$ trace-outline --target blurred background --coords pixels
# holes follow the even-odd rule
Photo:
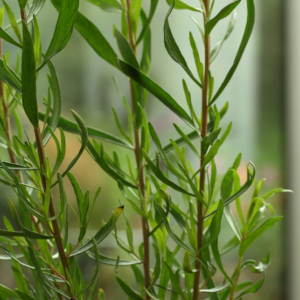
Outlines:
[[[231,166],[238,153],[243,153],[242,163],[239,172],[245,175],[246,166],[249,161],[254,162],[258,172],[256,179],[266,178],[262,192],[278,187],[297,189],[296,178],[288,167],[294,168],[298,148],[294,148],[294,155],[289,155],[287,143],[291,143],[298,134],[296,123],[288,123],[290,110],[294,115],[294,122],[297,121],[296,107],[293,103],[287,106],[286,96],[297,84],[292,85],[287,74],[297,65],[294,60],[289,64],[290,68],[285,69],[285,58],[292,47],[300,26],[297,31],[289,18],[288,26],[293,26],[294,33],[285,38],[284,16],[296,15],[296,1],[292,1],[287,11],[282,0],[256,1],[257,17],[254,32],[240,64],[232,80],[216,104],[220,108],[229,100],[229,110],[222,123],[225,128],[233,120],[233,128],[230,135],[218,156],[218,172],[223,173]],[[119,135],[118,131],[114,123],[111,107],[115,107],[122,123],[126,128],[127,114],[114,86],[113,75],[117,79],[121,93],[129,100],[129,84],[127,78],[100,58],[94,52],[75,30],[67,47],[53,59],[61,85],[64,117],[72,119],[70,108],[79,113],[88,125]],[[268,269],[264,286],[254,298],[258,300],[297,299],[297,277],[292,267],[296,269],[297,243],[292,253],[289,246],[290,239],[294,241],[292,228],[300,228],[293,223],[295,208],[291,207],[289,216],[286,204],[286,195],[279,194],[271,199],[276,215],[285,215],[285,221],[279,223],[252,246],[246,257],[260,261],[272,250],[272,264]],[[195,108],[200,114],[201,96],[198,89],[189,79],[181,68],[168,56],[163,43],[163,22],[168,9],[167,1],[161,0],[158,5],[157,11],[152,22],[152,62],[150,76],[163,87],[187,110],[181,83],[182,77],[187,81]],[[100,185],[102,189],[90,226],[91,234],[99,228],[102,219],[108,220],[110,214],[119,204],[119,199],[126,204],[114,181],[104,174],[86,152],[72,171],[78,180],[83,191],[89,189],[93,194]],[[219,55],[212,65],[212,73],[215,78],[215,87],[219,86],[231,65],[242,37],[246,18],[246,1],[242,1],[237,10],[237,21],[234,31],[224,44]],[[174,11],[170,18],[170,24],[175,38],[189,65],[194,65],[188,37],[188,32],[192,31],[200,51],[203,50],[199,31],[189,16],[191,15],[202,24],[202,15],[188,11]],[[189,129],[150,94],[146,107],[149,121],[153,124],[164,145],[171,138],[178,138],[172,123],[178,123],[182,129]],[[81,0],[80,11],[95,23],[114,48],[117,49],[112,27],[116,25],[120,30],[120,14],[107,13],[86,1]],[[44,51],[49,44],[57,18],[57,13],[48,0],[38,17]],[[115,271],[113,267],[101,265],[100,273],[101,285],[105,292],[107,299],[126,299],[114,280]],[[116,257],[127,258],[126,254],[118,251],[115,239],[111,235],[100,244],[101,253]],[[128,205],[125,211],[134,229],[134,241],[137,246],[141,243],[140,221]],[[67,133],[67,158],[63,170],[76,154],[80,145],[76,136]],[[227,19],[217,25],[212,37],[212,46],[224,36],[228,23]],[[1,215],[10,215],[6,199],[10,190],[0,185]],[[47,91],[46,67],[39,75],[39,87],[38,94],[40,102]],[[78,257],[87,279],[94,266],[94,262],[84,255]],[[10,50],[9,64],[15,66],[16,50],[4,42],[3,51]],[[13,278],[6,273],[0,272],[0,283],[9,286],[14,286]],[[229,269],[237,264],[237,255],[234,251],[226,256],[226,264]],[[75,241],[77,234],[77,219],[70,213],[70,230]],[[54,143],[50,142],[46,149],[46,154],[54,161],[56,152]],[[224,222],[225,229],[222,238],[224,243],[233,236],[229,228]],[[120,269],[121,276],[126,274],[128,281],[134,280],[131,270]],[[260,276],[245,272],[243,279],[258,281]],[[214,14],[229,1],[216,0]],[[66,179],[69,201],[75,203],[75,197]],[[125,235],[122,217],[118,223],[119,235]],[[106,152],[110,154],[115,150],[113,145],[104,143]],[[188,3],[199,7],[199,0],[189,0]],[[144,11],[149,12],[149,1],[144,1]],[[1,150],[1,159],[6,160],[7,151]],[[289,139],[285,132],[294,132],[293,138]],[[126,150],[122,150],[124,161],[129,154]],[[11,4],[17,14],[17,1]],[[246,195],[242,199],[246,204],[250,199]],[[244,299],[254,299],[251,294]],[[28,133],[32,134],[28,123]],[[1,262],[2,267],[9,263]],[[292,98],[296,101],[297,93]]]

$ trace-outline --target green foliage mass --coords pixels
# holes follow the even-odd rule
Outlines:
[[[254,0],[247,0],[247,17],[243,36],[230,69],[219,87],[215,89],[213,75],[209,66],[216,58],[223,44],[229,37],[235,26],[236,8],[242,0],[232,2],[215,14],[213,10],[215,0],[200,1],[197,8],[179,0],[167,1],[170,7],[166,15],[163,30],[166,51],[196,85],[202,98],[202,113],[195,111],[193,98],[184,79],[183,88],[187,103],[188,111],[149,75],[151,63],[151,22],[160,1],[152,0],[148,12],[143,11],[142,0],[87,0],[107,13],[120,13],[121,28],[114,27],[113,32],[118,49],[112,47],[98,28],[88,18],[78,11],[80,0],[50,0],[58,13],[57,23],[47,50],[43,54],[38,18],[46,0],[18,1],[22,19],[18,22],[8,3],[3,0],[4,8],[0,10],[1,25],[6,11],[11,25],[0,29],[0,38],[21,49],[21,71],[17,60],[15,68],[10,67],[8,54],[0,59],[0,84],[1,114],[0,122],[1,144],[8,152],[11,162],[0,161],[1,184],[9,185],[17,196],[8,202],[17,230],[4,216],[5,229],[0,230],[0,247],[12,264],[12,272],[16,282],[15,291],[0,284],[0,298],[28,300],[65,299],[105,299],[98,275],[100,264],[115,266],[116,281],[128,299],[174,299],[198,300],[200,293],[206,293],[212,300],[239,299],[249,293],[256,293],[263,284],[270,258],[269,251],[261,262],[243,259],[247,250],[258,238],[279,221],[282,217],[268,217],[266,210],[274,211],[268,199],[276,193],[289,191],[278,188],[261,196],[262,181],[255,180],[256,171],[252,161],[246,166],[247,180],[241,185],[238,169],[241,159],[241,153],[224,174],[218,174],[216,158],[231,131],[232,123],[221,127],[222,120],[228,109],[228,103],[223,107],[216,106],[216,102],[232,78],[240,62],[252,32],[255,18]],[[115,136],[100,129],[87,126],[78,113],[72,110],[73,122],[61,116],[62,101],[59,79],[51,59],[65,48],[71,37],[74,27],[99,57],[123,73],[129,80],[131,92],[131,108],[121,93],[115,80],[116,87],[128,114],[129,129],[124,129],[114,108],[113,117],[121,137]],[[83,192],[78,181],[71,171],[85,150],[105,173],[113,179],[125,198],[125,206],[117,207],[91,238],[88,227],[96,201],[102,201],[99,188],[90,201],[90,191]],[[203,27],[193,18],[201,33],[198,37],[188,34],[197,72],[194,75],[173,35],[169,19],[175,9],[186,9],[197,13],[204,21]],[[146,103],[150,93],[190,127],[190,132],[184,132],[180,123],[173,125],[179,136],[164,147],[151,122],[147,121]],[[120,251],[130,255],[132,260],[108,257],[99,252],[98,246],[110,233],[114,236]],[[78,135],[81,145],[79,151],[63,172],[58,171],[65,159],[66,153],[65,131]],[[123,210],[130,207],[141,217],[143,242],[136,249],[131,224]],[[37,79],[42,68],[48,68],[48,89],[44,98],[46,112],[41,114],[37,96]],[[115,152],[112,157],[106,152],[102,140],[134,152],[134,161],[127,157],[127,169],[120,166],[121,153]],[[224,39],[210,50],[210,36],[220,21],[228,16],[230,20]],[[77,255],[85,255],[94,261],[95,269],[87,282],[76,260]],[[70,208],[78,218],[78,236],[75,245],[69,240],[68,212]],[[232,275],[226,270],[223,255],[238,247],[237,265]],[[18,116],[23,109],[31,125],[35,137],[32,141],[22,135],[23,127]],[[117,269],[122,266],[130,267],[135,275],[137,290],[121,277]],[[218,247],[224,218],[232,229],[232,237],[223,248]],[[78,215],[67,199],[64,180],[70,181],[76,199]],[[51,165],[44,148],[52,138],[57,150],[55,164]],[[259,273],[257,282],[240,282],[240,275],[248,266],[253,273]],[[121,216],[125,219],[127,242],[117,235],[116,223]],[[246,211],[242,209],[241,198],[250,187],[255,187]],[[13,114],[19,129],[15,136],[8,125]],[[222,284],[214,284],[217,271],[223,276]],[[196,39],[204,43],[204,54],[198,51]],[[182,200],[179,206],[171,200],[175,192]],[[59,199],[53,197],[53,188],[58,185]],[[32,281],[22,271],[27,268],[32,272]],[[140,62],[136,53],[139,46],[142,54]],[[6,31],[12,28],[17,40]],[[234,205],[237,212],[237,217],[231,212]],[[232,52],[237,47],[232,43]],[[60,140],[55,133],[60,133]]]

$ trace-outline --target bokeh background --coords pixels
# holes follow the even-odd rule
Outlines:
[[[233,130],[219,154],[217,163],[219,172],[226,171],[238,154],[243,153],[242,163],[239,169],[241,176],[245,176],[245,166],[250,161],[254,162],[258,170],[257,179],[266,178],[262,191],[267,191],[275,187],[291,188],[288,181],[284,179],[285,164],[284,131],[284,50],[283,1],[279,0],[256,1],[257,15],[255,29],[238,69],[229,85],[216,104],[221,107],[229,100],[229,111],[222,121],[224,127],[233,120]],[[127,126],[126,112],[114,86],[113,75],[117,79],[121,92],[129,100],[129,84],[127,78],[100,58],[94,52],[75,30],[67,47],[53,59],[61,85],[63,104],[63,116],[72,120],[70,110],[73,109],[79,113],[88,125],[119,135],[118,131],[114,123],[111,107],[115,107],[123,126]],[[163,44],[163,22],[168,9],[167,1],[161,0],[158,5],[157,11],[152,22],[152,62],[150,76],[170,93],[187,110],[181,83],[183,77],[188,83],[195,108],[200,114],[201,96],[198,89],[189,79],[181,68],[168,55]],[[274,300],[285,299],[287,266],[285,253],[284,222],[280,222],[252,246],[246,257],[260,261],[268,252],[272,250],[272,264],[268,269],[264,286],[254,298],[258,300],[270,299]],[[72,171],[78,180],[83,190],[90,189],[92,195],[100,185],[102,189],[90,225],[90,235],[100,227],[102,219],[107,220],[112,212],[119,204],[119,199],[126,204],[114,181],[109,178],[93,161],[86,152]],[[219,86],[232,63],[244,30],[246,14],[246,1],[242,1],[237,10],[238,16],[235,28],[229,39],[225,42],[217,59],[213,62],[212,71],[215,78],[215,87]],[[170,22],[173,33],[189,65],[193,67],[193,58],[187,34],[192,31],[198,46],[202,50],[201,38],[197,28],[189,17],[191,15],[202,23],[202,15],[187,11],[173,11]],[[182,128],[188,130],[176,116],[170,112],[156,99],[150,95],[146,106],[149,121],[153,124],[164,144],[171,138],[176,138],[177,134],[172,125],[175,121]],[[120,14],[102,12],[98,7],[82,0],[80,6],[80,11],[93,21],[116,50],[116,42],[113,36],[113,24],[120,28]],[[48,0],[38,18],[40,26],[42,44],[44,51],[50,42],[57,18],[57,13]],[[101,264],[100,274],[101,284],[108,299],[126,299],[114,279],[115,269]],[[101,253],[126,258],[126,254],[119,252],[114,238],[110,236],[100,244]],[[80,146],[77,137],[67,133],[67,158],[62,171],[76,154]],[[134,240],[136,245],[140,245],[141,239],[140,221],[127,204],[126,212],[134,229]],[[278,195],[271,199],[276,215],[285,214],[285,195]],[[6,199],[10,192],[5,186],[0,185],[1,216],[10,214]],[[212,37],[212,46],[222,38],[226,31],[228,19],[219,23]],[[38,93],[40,104],[47,90],[46,69],[39,76],[39,88]],[[78,258],[88,279],[95,263],[83,255]],[[15,282],[9,272],[0,272],[0,283],[13,287]],[[77,220],[71,212],[69,217],[71,236],[75,241],[77,234]],[[3,51],[10,51],[9,63],[13,66],[17,55],[16,50],[4,42]],[[237,262],[236,251],[226,255],[226,264],[229,269],[234,267]],[[46,148],[46,154],[54,161],[56,152],[54,143],[50,142]],[[233,236],[229,227],[224,223],[223,243]],[[128,282],[135,280],[130,269],[125,270],[120,268],[120,274],[126,276]],[[68,200],[75,204],[75,197],[66,179]],[[261,276],[245,272],[242,279],[258,280]],[[229,1],[216,0],[214,14]],[[118,223],[119,235],[125,235],[122,217]],[[113,145],[104,143],[106,151],[110,153],[116,149]],[[129,152],[118,147],[124,162]],[[24,117],[25,129],[31,137],[31,129]],[[11,6],[17,14],[17,1],[9,1]],[[8,159],[6,151],[0,149],[1,159]],[[149,10],[149,1],[144,1],[145,12]],[[249,193],[242,198],[245,204],[249,201]],[[0,267],[10,266],[9,262],[2,262]],[[199,2],[190,0],[189,3],[199,6]],[[244,298],[253,300],[253,294]]]

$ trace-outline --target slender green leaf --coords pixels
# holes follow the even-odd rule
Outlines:
[[[0,27],[0,38],[1,38],[6,41],[13,45],[18,46],[16,47],[22,48],[22,45],[17,42],[9,35],[4,31],[2,27]]]
[[[132,66],[137,69],[140,69],[140,67],[136,57],[128,41],[116,27],[114,27],[114,34],[117,40],[118,46],[121,54],[124,60],[125,61]]]
[[[196,79],[190,70],[185,59],[182,54],[175,40],[171,31],[168,19],[174,7],[175,2],[173,2],[166,16],[164,24],[164,39],[165,47],[169,54],[175,62],[177,62],[186,72],[190,77],[198,86],[202,88],[202,84]]]
[[[22,299],[16,294],[18,293],[16,293],[3,285],[0,284],[0,295],[3,297],[7,297],[11,299]]]
[[[210,53],[210,63],[212,63],[214,61],[218,54],[222,46],[226,40],[227,40],[234,28],[236,23],[237,14],[235,10],[234,10],[231,17],[230,21],[228,25],[226,33],[222,41],[216,43],[214,47],[212,49]],[[211,100],[212,92],[210,88],[210,92],[211,96],[209,97],[209,101]]]
[[[205,155],[208,149],[215,141],[218,137],[221,131],[221,128],[220,128],[216,130],[210,133],[210,134],[203,138],[201,146],[201,151],[203,155]]]
[[[223,91],[231,79],[241,59],[246,47],[251,35],[253,28],[255,20],[255,11],[254,0],[247,0],[247,22],[243,37],[237,53],[232,66],[226,76],[225,79],[209,104],[210,106],[216,101]]]
[[[274,189],[271,191],[261,196],[261,199],[262,197],[265,201],[266,200],[272,196],[280,192],[287,192],[291,193],[294,191],[280,188],[275,188],[277,189]]]
[[[198,272],[198,270],[194,269],[191,268],[191,266],[189,253],[186,249],[183,261],[183,270],[187,273],[193,274],[194,273]]]
[[[167,230],[167,231],[172,239],[179,245],[183,248],[187,250],[192,253],[194,253],[194,251],[187,246],[184,242],[179,239],[177,235],[173,232],[169,225],[169,223],[167,219],[163,210],[160,205],[158,205],[155,201],[154,203],[155,207],[161,218]]]
[[[181,179],[186,180],[185,178],[175,167],[164,152],[160,141],[151,123],[149,121],[148,125],[150,134],[155,144],[158,149],[159,153],[168,169],[175,175]]]
[[[99,254],[99,262],[102,264],[113,266],[117,265],[116,264],[117,259],[106,256],[100,253]],[[131,261],[119,259],[118,266],[129,266],[138,264],[142,264],[142,262],[138,260],[133,260]],[[85,253],[90,257],[90,258],[95,260],[96,259],[95,254],[89,251]]]
[[[122,212],[125,206],[121,206],[116,209],[113,213],[111,217],[105,225],[98,231],[94,237],[95,241],[96,241],[98,245],[114,228],[117,220]],[[82,246],[78,248],[70,254],[70,257],[78,255],[87,251],[93,247],[93,241],[91,240]]]
[[[93,283],[97,278],[99,270],[99,252],[97,244],[95,238],[92,239],[93,244],[95,257],[96,263],[96,268],[92,277],[87,284],[85,284],[84,288],[79,292],[77,293],[77,297],[82,294],[87,290],[88,290]]]
[[[81,118],[75,111],[71,110],[72,114],[78,125],[78,130],[80,131],[81,137],[81,147],[78,153],[75,157],[71,162],[65,171],[63,172],[62,177],[64,177],[72,168],[76,163],[84,151],[86,146],[87,146],[88,140],[88,134],[86,126],[84,122]],[[52,187],[58,183],[58,181],[57,181],[50,187]]]
[[[15,163],[7,162],[2,162],[3,165],[5,165],[8,169],[13,170],[26,171],[33,170],[37,170],[37,168],[35,167],[30,167],[23,165]],[[0,164],[0,168],[2,168],[4,167],[1,165]]]
[[[254,169],[253,173],[251,173],[247,166],[247,180],[243,186],[235,193],[227,199],[225,200],[224,201],[224,206],[228,205],[229,204],[244,193],[245,193],[252,184],[255,177],[255,169],[254,165],[250,162]],[[216,210],[212,212],[205,216],[205,218],[207,218],[214,214],[216,211]]]
[[[221,227],[221,222],[223,214],[224,206],[222,199],[221,201],[220,199],[216,213],[213,218],[210,226],[209,229],[210,234],[208,239],[205,242],[204,240],[204,244],[201,249],[203,249],[207,247],[213,243],[218,237],[220,233]]]
[[[143,150],[143,154],[146,161],[150,168],[157,178],[169,186],[173,188],[173,189],[185,194],[196,197],[194,195],[190,193],[173,182],[166,177],[160,168],[157,168],[153,162],[151,160],[147,153]]]
[[[68,42],[72,34],[73,30],[73,26],[76,19],[77,14],[79,6],[79,0],[64,0],[62,3],[59,15],[54,34],[45,55],[43,63],[39,66],[38,70],[40,70],[54,55],[58,53],[63,49],[64,49]]]
[[[235,8],[241,1],[242,0],[238,0],[229,4],[222,9],[215,17],[211,19],[206,23],[205,30],[205,34],[207,35],[211,34],[210,33],[218,22],[223,19],[227,17]]]
[[[118,283],[127,296],[131,298],[129,299],[136,300],[144,300],[144,298],[142,297],[135,291],[126,283],[118,276],[115,276],[116,279]]]
[[[247,249],[249,248],[252,243],[266,231],[275,225],[278,221],[282,219],[282,218],[280,215],[279,217],[275,217],[271,218],[266,221],[258,228],[249,235],[242,243],[239,250],[239,256],[242,257]]]
[[[20,30],[18,24],[16,20],[13,12],[10,7],[5,0],[2,0],[3,3],[5,7],[5,9],[8,15],[10,22],[10,23],[15,34],[19,40],[21,45],[23,44],[22,39],[21,31]]]
[[[203,10],[202,9],[194,7],[189,5],[183,1],[179,0],[167,0],[167,3],[170,5],[174,5],[174,8],[177,9],[185,9],[197,12],[201,12],[202,14]]]
[[[170,275],[170,279],[172,283],[173,288],[175,289],[177,293],[181,296],[181,299],[185,300],[187,299],[185,294],[180,286],[180,282],[178,282],[176,277],[171,268],[166,262],[164,262],[168,269]]]
[[[54,132],[60,120],[61,108],[61,92],[59,83],[56,71],[51,61],[47,61],[49,62],[47,64],[50,71],[51,76],[50,79],[51,84],[51,88],[53,95],[54,103],[52,112],[52,116],[49,120],[49,126],[52,130]],[[47,131],[47,128],[44,136],[43,145],[45,146],[49,140],[51,136],[50,132]]]
[[[99,154],[93,145],[90,141],[88,141],[87,146],[87,148],[91,156],[104,171],[113,178],[117,181],[119,181],[126,186],[128,186],[137,189],[137,186],[131,183],[126,180],[114,170],[109,166],[104,158],[103,151],[103,147],[101,148],[101,152],[103,152]]]
[[[45,290],[50,289],[55,291],[61,295],[68,298],[69,297],[68,294],[51,283],[42,271],[40,264],[33,249],[32,250],[33,245],[31,243],[31,245],[28,249],[29,254],[36,271],[38,276],[37,277],[39,281]]]
[[[137,45],[143,40],[148,31],[153,17],[159,0],[151,0],[149,16],[148,16],[147,20],[143,26],[143,28],[139,35],[138,40],[137,38],[136,45]]]
[[[240,297],[246,294],[251,293],[257,293],[258,291],[262,286],[264,282],[265,277],[264,279],[264,277],[261,279],[256,283],[252,286],[246,290],[244,291],[236,297],[236,298],[240,299]]]
[[[223,284],[219,286],[217,286],[213,288],[208,289],[204,289],[200,290],[200,293],[213,293],[220,292],[226,289],[231,283],[229,282],[224,284]]]
[[[34,127],[38,128],[39,124],[38,111],[37,99],[36,90],[36,85],[35,60],[33,44],[30,33],[24,21],[22,22],[23,28],[23,40],[24,38],[22,57],[22,101],[24,110],[29,120]]]
[[[29,295],[28,294],[21,291],[17,289],[16,288],[16,293],[17,293],[21,300],[34,300],[34,298],[33,298]]]
[[[116,0],[87,0],[91,3],[98,6],[99,7],[103,10],[109,12],[122,12],[123,10],[123,8],[121,4]]]
[[[173,124],[173,125],[178,133],[179,133],[184,140],[185,142],[190,148],[197,156],[198,157],[200,157],[198,150],[196,148],[186,134],[174,123]]]
[[[117,63],[120,70],[125,74],[141,85],[156,97],[166,106],[170,109],[182,119],[186,122],[191,125],[193,124],[192,120],[189,116],[177,102],[164,90],[156,83],[144,74],[130,65],[123,61],[117,58]]]
[[[74,26],[83,37],[90,45],[98,55],[112,65],[118,68],[116,62],[117,55],[113,49],[99,30],[94,24],[83,15],[78,12],[76,20]],[[51,0],[52,3],[57,10],[59,11],[62,0]]]
[[[110,134],[100,130],[90,127],[87,126],[87,129],[89,137],[95,138],[112,143],[131,149],[133,149],[132,145],[131,145],[124,141]],[[60,116],[57,126],[62,128],[65,131],[76,134],[80,134],[80,131],[77,124],[66,119]],[[39,113],[39,119],[43,121],[45,116],[43,113]],[[0,77],[1,75],[1,59],[0,61]]]

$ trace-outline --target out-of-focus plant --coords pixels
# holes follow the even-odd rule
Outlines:
[[[89,240],[85,239],[89,222],[92,215],[94,204],[100,192],[100,187],[90,201],[89,189],[84,194],[71,171],[88,144],[88,129],[79,115],[72,111],[75,121],[74,125],[81,137],[81,149],[63,173],[58,172],[66,153],[66,141],[64,131],[58,126],[61,110],[61,93],[57,73],[50,59],[62,50],[67,44],[71,36],[79,5],[79,0],[67,0],[63,1],[51,42],[43,54],[37,17],[46,0],[34,0],[27,11],[27,0],[18,0],[21,18],[18,22],[14,13],[7,2],[3,0],[4,7],[0,9],[0,41],[4,40],[21,49],[21,64],[19,55],[14,70],[9,65],[9,52],[2,56],[2,47],[0,46],[1,57],[0,62],[0,84],[1,116],[0,120],[1,146],[8,151],[10,162],[0,161],[1,184],[8,185],[16,195],[16,201],[7,199],[15,225],[18,229],[14,229],[8,218],[4,216],[5,229],[0,229],[0,247],[4,254],[0,258],[6,260],[10,259],[12,263],[12,271],[17,286],[14,291],[0,284],[0,299],[36,299],[88,299],[101,298],[103,293],[99,288],[99,280],[98,276],[99,262],[98,244],[114,229],[117,220],[123,210],[123,206],[116,209],[107,223],[103,223],[96,235]],[[37,92],[37,80],[40,70],[47,65],[49,72],[48,79],[49,83],[48,96],[43,99],[47,108],[43,118],[44,126],[39,126],[39,118]],[[74,256],[91,250],[96,259],[94,272],[86,283]],[[68,238],[68,207],[73,210],[79,220],[79,234],[76,245],[72,245]],[[64,184],[64,176],[71,182],[77,201],[79,214],[78,216],[67,199]],[[31,142],[23,128],[19,116],[20,110],[24,111],[31,125],[35,137]],[[54,140],[57,150],[55,164],[51,165],[44,149],[50,139]],[[10,125],[12,117],[17,125],[17,134],[13,135]],[[59,200],[52,197],[52,191],[55,186],[59,187]],[[11,23],[4,30],[3,25],[5,11]],[[17,40],[5,32],[7,28],[12,28],[16,36]],[[31,270],[33,280],[29,280],[24,269]],[[55,134],[55,130],[60,133],[60,142]]]
[[[179,0],[167,1],[170,6],[164,25],[164,42],[169,55],[182,67],[193,82],[197,85],[202,96],[202,110],[200,114],[195,111],[187,82],[182,81],[189,112],[185,111],[171,95],[149,77],[151,61],[151,23],[159,0],[151,0],[148,14],[142,9],[142,0],[88,0],[108,12],[119,12],[121,17],[121,29],[114,27],[113,31],[119,49],[114,50],[97,27],[78,10],[79,0],[50,0],[60,14],[53,37],[45,55],[41,49],[39,28],[36,16],[46,0],[34,0],[27,15],[25,9],[27,1],[19,0],[23,36],[9,5],[3,0],[10,22],[18,41],[9,36],[1,26],[0,37],[22,49],[22,69],[20,75],[18,68],[14,71],[8,65],[8,54],[0,62],[0,77],[3,82],[1,132],[3,136],[3,146],[8,149],[11,162],[1,162],[2,182],[11,186],[18,196],[20,209],[23,217],[22,222],[12,201],[8,200],[15,221],[20,230],[15,232],[5,217],[7,229],[0,231],[2,249],[13,262],[13,271],[18,287],[15,291],[0,286],[4,299],[94,299],[94,295],[100,299],[104,299],[104,292],[98,289],[97,271],[100,263],[115,266],[116,280],[129,299],[166,299],[170,294],[171,299],[199,299],[199,293],[207,293],[210,299],[240,299],[248,293],[256,293],[263,284],[266,269],[270,262],[269,254],[258,264],[252,260],[243,261],[244,253],[254,241],[277,222],[282,217],[266,217],[266,209],[273,210],[267,199],[276,193],[287,190],[277,189],[260,196],[262,181],[256,182],[254,165],[250,162],[247,167],[247,180],[242,186],[237,170],[241,160],[241,153],[224,175],[218,175],[215,160],[217,153],[231,131],[231,122],[224,131],[219,125],[228,108],[228,103],[220,109],[215,104],[232,77],[241,59],[250,37],[254,25],[255,11],[253,0],[247,0],[247,17],[245,31],[232,65],[220,87],[214,93],[214,79],[210,66],[234,28],[236,17],[235,8],[242,0],[232,2],[211,18],[215,1],[201,0],[198,9]],[[115,84],[128,115],[128,129],[122,127],[115,109],[112,113],[122,139],[99,129],[87,127],[81,118],[74,112],[75,123],[60,116],[61,102],[58,80],[51,58],[65,47],[72,33],[73,25],[99,56],[130,78],[131,106]],[[97,245],[114,229],[117,219],[124,208],[120,206],[92,239],[84,240],[94,203],[100,190],[96,192],[89,210],[89,192],[83,194],[74,176],[69,172],[85,148],[100,167],[115,180],[126,201],[141,218],[143,243],[135,248],[131,224],[124,213],[127,241],[123,241],[118,235],[116,229],[113,233],[119,248],[132,256],[131,261],[108,257],[99,253]],[[204,44],[203,64],[192,32],[189,37],[198,76],[192,73],[171,32],[169,18],[174,8],[193,10],[204,20],[204,26],[193,19],[200,31],[198,39]],[[149,92],[192,128],[187,134],[175,123],[174,128],[179,136],[163,146],[151,123],[148,123],[145,107]],[[73,187],[78,204],[80,229],[77,245],[72,245],[68,240],[67,202],[63,185],[63,178],[66,174]],[[65,139],[63,130],[81,135],[81,150],[66,170],[60,175],[57,171],[65,155]],[[39,113],[36,95],[36,80],[39,70],[47,65],[50,71],[48,98],[43,99],[47,107],[46,113]],[[74,257],[83,253],[95,260],[96,268],[89,283],[85,283]],[[36,140],[23,142],[22,129],[16,110],[19,105],[23,108],[34,129]],[[122,154],[115,151],[110,158],[99,139],[134,151],[135,161],[126,156],[127,166],[126,170],[120,163]],[[231,17],[224,39],[210,49],[210,35],[217,23],[230,15]],[[233,274],[229,275],[223,265],[222,255],[239,246],[237,265]],[[223,248],[219,249],[218,241],[221,233],[223,215],[232,228],[234,235]],[[135,276],[139,291],[130,286],[117,272],[120,266],[130,266]],[[57,149],[57,158],[53,168],[45,156],[44,147],[50,138],[54,139]],[[261,273],[262,277],[256,282],[239,282],[241,272],[248,267],[255,273]],[[254,190],[246,215],[242,210],[240,197],[254,184]],[[60,190],[59,213],[55,213],[51,190],[58,183]],[[8,123],[12,112],[18,126],[18,135],[13,137]],[[183,200],[178,206],[172,200],[168,190],[179,192]],[[29,268],[33,271],[34,285],[23,274],[21,267]],[[216,286],[213,279],[218,270],[225,279]],[[157,150],[153,156],[149,150],[152,138]],[[60,128],[61,144],[54,134],[56,127]],[[195,157],[191,163],[185,157],[189,150]],[[238,220],[232,214],[231,207],[235,203]],[[138,46],[141,46],[141,61],[137,58]],[[168,245],[167,241],[170,236],[176,246]],[[33,29],[30,34],[26,24],[31,22]],[[14,247],[18,247],[22,254],[14,254]],[[44,123],[42,132],[39,127],[39,118]],[[150,251],[156,259],[150,262]],[[198,162],[195,168],[194,159]]]
[[[201,114],[195,111],[186,80],[182,81],[189,112],[185,111],[174,98],[148,76],[151,62],[151,34],[150,25],[159,0],[151,0],[148,14],[142,9],[142,0],[103,1],[87,0],[108,12],[121,12],[121,29],[114,27],[113,31],[118,45],[120,55],[112,48],[99,29],[81,13],[77,16],[75,27],[99,56],[130,78],[131,107],[115,85],[128,113],[129,131],[121,126],[115,108],[113,112],[115,122],[123,138],[122,142],[98,130],[90,128],[89,135],[95,139],[87,145],[88,151],[99,166],[114,179],[129,204],[141,218],[143,242],[138,248],[134,247],[133,236],[129,220],[125,220],[127,243],[114,234],[120,248],[139,260],[143,267],[143,273],[134,262],[127,262],[133,270],[140,291],[135,290],[118,275],[118,266],[127,264],[118,259],[103,262],[115,265],[117,281],[129,299],[166,299],[167,294],[171,294],[171,299],[199,299],[199,293],[208,293],[210,299],[240,299],[244,295],[257,292],[263,284],[266,269],[270,262],[269,254],[258,264],[252,260],[243,261],[244,253],[254,241],[277,222],[282,217],[266,217],[267,207],[273,214],[273,206],[266,201],[270,196],[287,190],[277,189],[260,196],[262,181],[256,182],[254,165],[250,162],[247,166],[247,180],[242,186],[237,170],[241,160],[241,153],[223,176],[218,175],[215,160],[217,153],[231,131],[232,122],[222,131],[220,123],[228,108],[228,103],[220,109],[215,104],[234,74],[245,50],[253,29],[255,17],[254,0],[247,0],[247,16],[245,30],[232,65],[220,87],[214,92],[214,77],[210,70],[211,63],[216,59],[223,44],[229,37],[234,28],[237,15],[235,9],[242,0],[231,2],[213,16],[214,1],[201,0],[198,9],[179,0],[167,1],[170,7],[165,19],[164,28],[164,38],[165,48],[174,61],[180,65],[198,88],[202,104]],[[200,20],[193,19],[200,32],[198,40],[204,44],[204,55],[200,55],[193,34],[188,35],[197,71],[196,77],[191,71],[173,36],[169,23],[169,17],[174,9],[188,9],[198,13],[203,20],[204,26],[199,25]],[[148,123],[145,107],[149,92],[191,127],[191,132],[186,133],[181,130],[180,125],[174,124],[179,137],[170,140],[170,144],[163,146],[151,123]],[[97,139],[108,141],[133,150],[135,155],[135,163],[127,157],[128,168],[126,170],[120,166],[121,157],[116,150],[111,158],[105,151],[103,145],[98,143]],[[230,15],[230,19],[224,38],[211,49],[210,44],[210,36],[218,22]],[[223,266],[222,255],[239,246],[237,266],[233,274],[229,275]],[[219,250],[218,242],[222,227],[221,222],[224,215],[235,235],[223,248]],[[255,273],[262,273],[262,278],[256,282],[239,282],[240,274],[247,266]],[[254,191],[246,214],[243,214],[240,197],[254,184]],[[167,187],[181,193],[185,207],[176,205],[166,191]],[[224,275],[224,281],[216,287],[213,279],[217,269]],[[186,151],[191,151],[199,161],[198,167],[186,159]],[[75,132],[75,125],[66,120],[61,120],[63,129]],[[152,139],[157,149],[156,155],[150,156],[150,139]],[[235,204],[238,215],[238,221],[233,215],[230,207]],[[172,250],[167,242],[169,236],[177,244]],[[62,0],[51,0],[55,7],[59,10]],[[137,57],[138,46],[141,46],[141,62]],[[154,253],[155,261],[150,263],[150,250]],[[170,225],[171,218],[174,222],[175,228]],[[164,70],[167,77],[169,70]],[[183,257],[182,263],[178,257]],[[237,46],[232,44],[233,49]]]

